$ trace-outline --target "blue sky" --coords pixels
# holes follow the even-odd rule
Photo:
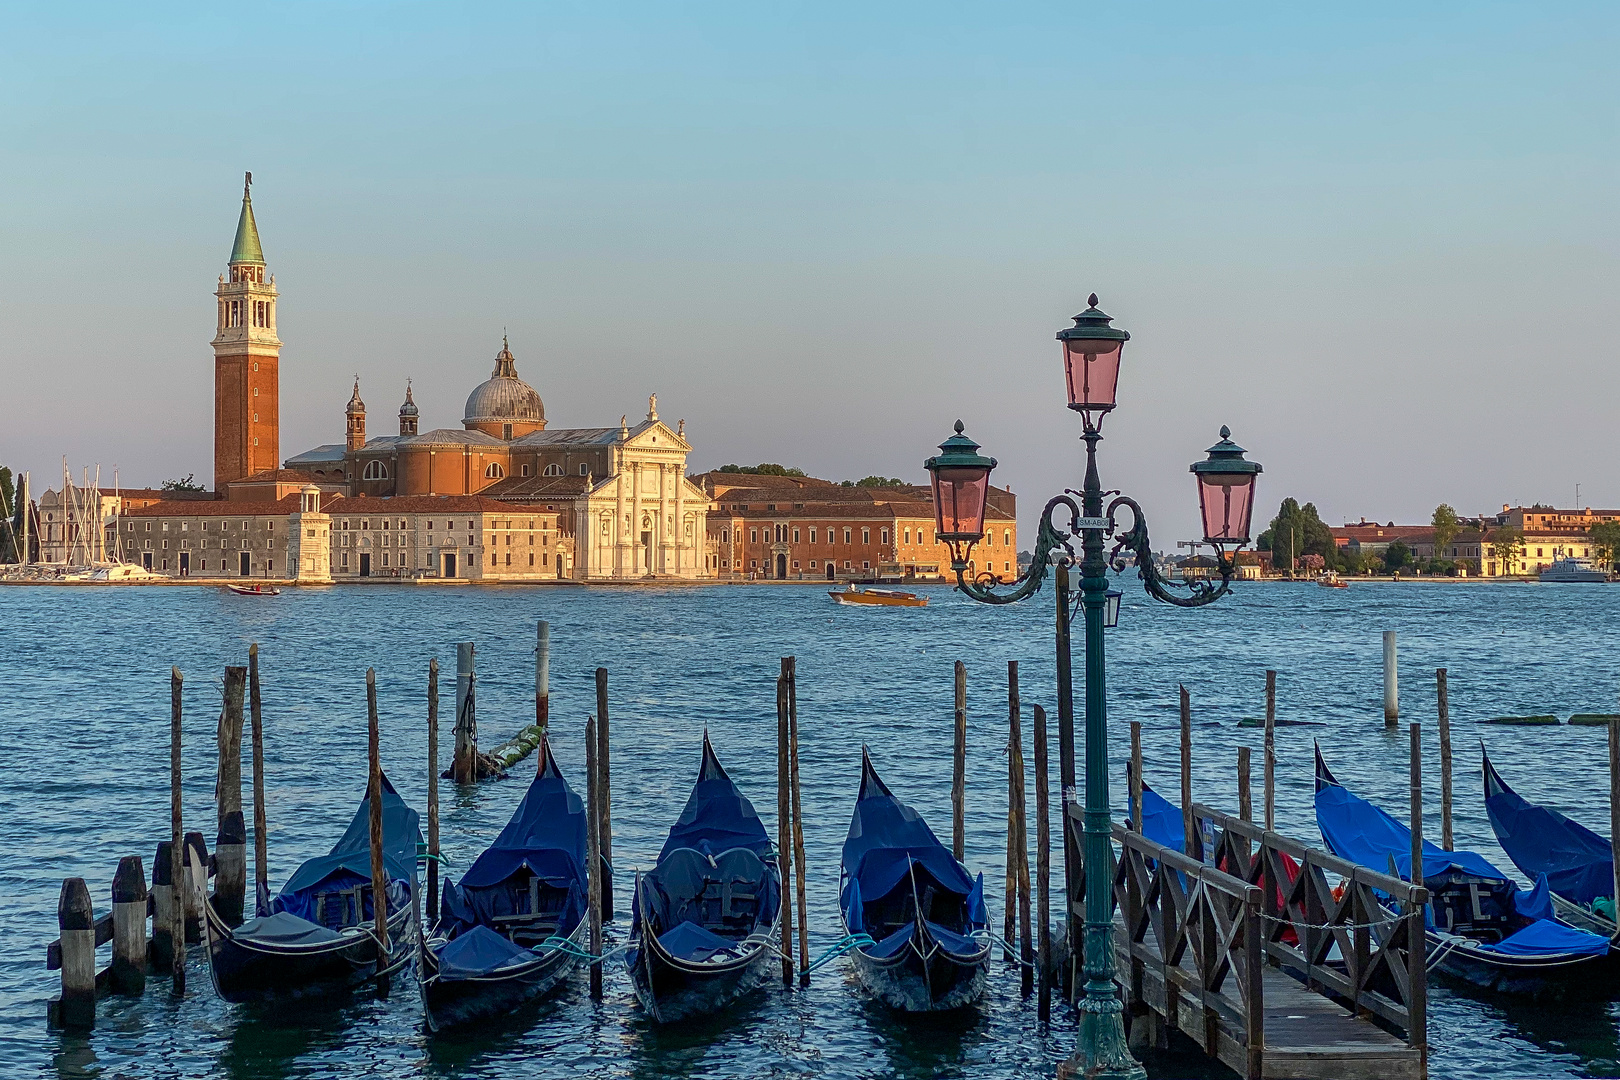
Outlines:
[[[1617,95],[1613,70],[1620,20],[1614,5],[582,5],[302,4],[174,7],[85,4],[9,8],[0,38],[0,400],[0,461],[58,476],[61,455],[139,484],[211,469],[213,284],[228,252],[248,168],[267,259],[281,290],[283,456],[340,438],[350,379],[359,373],[374,433],[389,433],[409,375],[427,426],[456,426],[466,393],[488,374],[503,328],[555,426],[594,426],[641,414],[654,391],[665,419],[686,418],[698,468],[778,460],[835,479],[878,473],[921,479],[920,463],[960,415],[1019,495],[1026,530],[1045,497],[1080,479],[1054,335],[1094,289],[1133,338],[1104,447],[1104,481],[1140,497],[1163,547],[1196,528],[1189,465],[1226,424],[1264,465],[1262,511],[1287,494],[1316,502],[1326,518],[1422,519],[1442,499],[1469,513],[1534,499],[1620,506],[1614,463]]]

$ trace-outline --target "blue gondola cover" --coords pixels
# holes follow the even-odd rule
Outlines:
[[[1589,906],[1595,898],[1612,896],[1614,889],[1612,853],[1609,841],[1560,813],[1528,802],[1507,786],[1486,756],[1483,762],[1488,817],[1500,844],[1518,869],[1532,878],[1545,874],[1552,892],[1574,903]]]
[[[317,894],[370,882],[370,795],[363,799],[349,826],[328,855],[304,862],[294,873],[271,904],[272,913],[283,912],[314,922]],[[418,814],[405,803],[385,776],[381,780],[384,866],[390,880],[390,907],[409,902],[409,889],[414,886],[418,846],[421,841]],[[363,918],[373,917],[368,905]]]
[[[479,924],[459,934],[436,952],[441,977],[456,979],[474,978],[491,974],[503,968],[531,962],[536,958],[534,953],[517,945],[489,928]]]
[[[1602,955],[1608,951],[1609,941],[1605,937],[1547,919],[1539,919],[1498,943],[1481,947],[1498,952],[1519,956],[1541,956],[1559,954]]]
[[[670,853],[680,848],[693,848],[712,856],[733,848],[745,847],[762,857],[771,852],[772,844],[753,806],[723,771],[705,735],[700,775],[678,820],[671,830],[659,855],[660,862]]]

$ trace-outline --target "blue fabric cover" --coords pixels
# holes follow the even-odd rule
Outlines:
[[[915,936],[916,926],[915,922],[910,922],[863,950],[866,954],[881,959],[891,957],[900,951]]]
[[[488,975],[500,969],[537,960],[536,954],[515,944],[489,928],[479,925],[462,933],[436,951],[441,975],[453,978],[470,978]]]
[[[868,902],[881,899],[901,883],[909,880],[911,862],[924,869],[941,885],[966,897],[974,891],[974,881],[943,845],[916,811],[893,796],[867,763],[863,768],[862,784],[843,851],[842,864],[847,877],[843,900],[848,912],[851,885],[858,885],[858,896]]]
[[[1614,891],[1612,854],[1609,841],[1560,813],[1526,801],[1505,784],[1487,757],[1484,764],[1487,815],[1499,843],[1517,868],[1532,880],[1544,874],[1553,893],[1574,903],[1589,906],[1595,898],[1611,896]]]
[[[568,893],[558,914],[558,935],[570,936],[586,913],[587,899],[586,816],[582,801],[561,774],[544,740],[537,772],[510,820],[453,887],[446,881],[441,909],[441,925],[451,938],[478,925],[493,926],[495,917],[525,913],[528,895],[527,874],[532,874],[549,886]],[[524,874],[522,882],[510,881],[517,874]]]
[[[1170,803],[1151,788],[1144,781],[1142,785],[1142,832],[1149,840],[1179,852],[1186,851],[1184,819],[1181,810]]]
[[[957,956],[971,956],[981,951],[981,944],[970,936],[962,935],[931,921],[926,921],[929,933],[945,954]],[[867,955],[881,959],[892,957],[913,940],[916,932],[916,923],[912,921],[874,944],[861,950]]]
[[[1409,827],[1336,783],[1324,781],[1319,775],[1315,800],[1317,821],[1325,842],[1332,854],[1375,870],[1385,871],[1392,856],[1401,876],[1411,881],[1411,832]],[[1424,883],[1450,872],[1459,872],[1481,878],[1512,883],[1512,879],[1475,852],[1463,851],[1448,852],[1424,840],[1421,872]]]
[[[1603,955],[1609,950],[1608,938],[1546,919],[1541,918],[1496,944],[1481,946],[1486,949],[1515,956],[1546,956],[1564,954],[1589,955]]]
[[[1528,893],[1522,891],[1514,893],[1514,903],[1517,914],[1526,918],[1536,920],[1552,920],[1556,918],[1547,876],[1543,873],[1537,877],[1536,887]]]
[[[297,869],[271,904],[272,912],[288,912],[313,922],[318,894],[351,888],[356,884],[370,882],[370,802],[368,793],[342,836],[328,855],[309,860]],[[390,904],[400,894],[408,903],[410,892],[415,887],[418,845],[422,842],[418,814],[405,803],[384,775],[381,780],[384,867],[390,879]],[[398,894],[394,888],[396,882],[405,892]]]
[[[234,931],[235,936],[260,942],[288,945],[308,945],[339,940],[339,934],[325,927],[320,926],[289,912],[280,912],[247,921]]]
[[[670,955],[695,962],[706,961],[716,954],[736,950],[737,943],[720,936],[705,928],[689,921],[683,921],[658,937],[659,943]]]
[[[659,856],[660,863],[668,853],[681,848],[692,848],[712,856],[733,848],[746,847],[762,858],[772,851],[772,844],[753,806],[723,771],[705,735],[700,775],[678,820],[671,830]]]

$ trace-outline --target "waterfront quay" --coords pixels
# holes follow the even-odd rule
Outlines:
[[[1000,929],[1007,814],[1006,661],[1019,660],[1026,740],[1034,704],[1055,715],[1050,616],[1042,604],[990,611],[943,587],[923,586],[927,609],[840,608],[818,589],[411,589],[387,585],[362,589],[291,589],[272,601],[204,589],[0,590],[0,680],[23,691],[0,699],[0,803],[6,810],[0,869],[13,894],[0,925],[21,946],[0,963],[0,1051],[20,1072],[83,1076],[141,1072],[167,1061],[179,1076],[328,1076],[361,1061],[377,1076],[769,1075],[1008,1078],[1051,1074],[1075,1045],[1074,1014],[1059,1001],[1044,1032],[1012,966],[994,962],[988,995],[976,1010],[941,1021],[903,1021],[865,1001],[835,961],[802,990],[770,989],[757,1005],[719,1021],[668,1031],[646,1021],[620,968],[608,968],[603,1002],[590,1003],[582,980],[553,1004],[480,1040],[427,1039],[409,982],[384,1002],[362,996],[337,1008],[264,1012],[221,1004],[198,964],[180,1002],[150,984],[142,999],[106,999],[92,1034],[46,1032],[43,1018],[57,978],[42,965],[63,877],[86,876],[100,912],[115,863],[168,835],[169,664],[185,671],[184,808],[187,829],[212,829],[218,677],[261,643],[271,882],[332,845],[366,772],[365,669],[377,670],[383,768],[411,806],[426,805],[424,680],[430,657],[452,666],[456,641],[477,641],[480,729],[493,744],[532,718],[534,619],[551,621],[551,737],[564,774],[582,777],[584,717],[595,710],[594,668],[611,670],[616,906],[607,941],[622,942],[634,870],[649,868],[696,772],[698,745],[706,728],[735,780],[769,818],[776,776],[774,683],[781,655],[797,655],[811,955],[838,941],[838,852],[849,822],[863,743],[889,782],[945,835],[949,834],[954,662],[967,669],[966,866],[984,877],[992,923]],[[1609,589],[1489,583],[1465,590],[1261,588],[1240,582],[1218,612],[1189,616],[1150,602],[1126,574],[1119,627],[1108,631],[1114,817],[1124,818],[1130,721],[1143,723],[1145,777],[1170,796],[1179,770],[1178,685],[1192,698],[1193,793],[1200,802],[1235,810],[1235,751],[1248,744],[1259,762],[1261,733],[1239,722],[1264,714],[1264,671],[1278,671],[1278,717],[1321,725],[1276,729],[1278,829],[1314,841],[1310,747],[1318,739],[1345,782],[1373,801],[1400,807],[1408,789],[1407,733],[1384,733],[1380,632],[1396,630],[1402,647],[1402,720],[1434,729],[1433,668],[1448,667],[1456,761],[1456,843],[1507,866],[1485,819],[1470,748],[1482,736],[1499,765],[1512,761],[1520,790],[1596,827],[1608,812],[1602,729],[1489,727],[1494,715],[1612,711],[1620,664],[1606,645],[1620,629],[1620,594]],[[1430,981],[1430,1076],[1608,1074],[1620,1065],[1606,1004],[1549,1007],[1473,996]],[[503,825],[529,776],[521,765],[514,780],[441,790],[447,874],[457,877]],[[1183,1042],[1144,1055],[1154,1077],[1228,1076]],[[1061,911],[1061,852],[1054,853],[1052,911]],[[1439,775],[1433,735],[1424,740],[1428,776]]]

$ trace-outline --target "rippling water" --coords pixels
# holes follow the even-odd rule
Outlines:
[[[1073,1045],[1074,1023],[1061,1005],[1043,1033],[1012,969],[997,962],[988,999],[972,1015],[904,1022],[863,1001],[837,963],[820,971],[808,991],[769,989],[749,1008],[706,1024],[661,1031],[643,1019],[621,969],[609,969],[605,1002],[593,1006],[580,979],[562,998],[467,1041],[425,1039],[408,979],[386,1003],[360,997],[341,1007],[272,1015],[220,1003],[195,952],[183,1001],[154,978],[142,1000],[106,999],[88,1039],[47,1031],[44,1008],[58,981],[42,964],[63,876],[85,876],[102,913],[119,856],[151,856],[168,829],[168,666],[185,672],[186,827],[212,833],[213,739],[222,670],[261,642],[272,882],[332,844],[362,793],[366,761],[365,668],[378,671],[384,766],[408,801],[425,805],[425,665],[435,655],[453,673],[455,641],[478,642],[480,728],[488,746],[531,715],[534,620],[552,622],[552,739],[566,774],[578,782],[596,665],[611,670],[615,849],[621,909],[635,866],[649,866],[691,786],[705,726],[729,770],[770,823],[775,816],[774,681],[780,655],[798,656],[812,953],[837,941],[836,871],[865,742],[891,785],[949,837],[953,660],[969,668],[968,867],[984,872],[997,926],[1005,845],[1006,660],[1020,660],[1024,702],[1054,706],[1050,594],[1011,609],[982,607],[940,588],[926,610],[836,608],[819,588],[551,589],[377,587],[290,591],[270,601],[203,588],[0,589],[0,914],[0,1075],[298,1077],[381,1076],[1021,1077],[1047,1075]],[[1278,729],[1280,829],[1312,842],[1310,742],[1318,737],[1341,779],[1398,812],[1407,799],[1406,736],[1383,732],[1379,631],[1400,632],[1403,718],[1425,723],[1428,778],[1438,777],[1433,669],[1449,668],[1457,764],[1457,839],[1504,866],[1479,798],[1476,735],[1487,739],[1509,783],[1597,828],[1608,820],[1603,729],[1485,727],[1478,722],[1505,713],[1615,711],[1620,589],[1585,586],[1400,584],[1330,589],[1254,584],[1206,610],[1170,610],[1128,587],[1120,628],[1109,633],[1114,794],[1121,805],[1129,719],[1144,721],[1148,779],[1175,789],[1178,682],[1193,693],[1196,797],[1235,809],[1235,747],[1261,737],[1236,721],[1263,713],[1264,669],[1278,670],[1279,715],[1323,725]],[[1435,989],[1430,1004],[1433,1076],[1613,1075],[1620,1066],[1614,1006],[1544,1008]],[[442,789],[444,850],[463,868],[504,824],[533,770],[532,758],[509,781]],[[1221,1075],[1194,1056],[1151,1060],[1154,1076]],[[1430,783],[1429,822],[1438,821],[1438,782]]]

